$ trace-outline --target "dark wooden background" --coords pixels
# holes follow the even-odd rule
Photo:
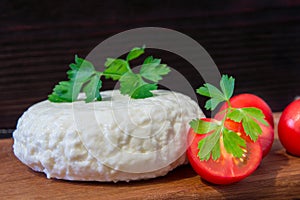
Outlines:
[[[45,99],[57,82],[66,79],[65,73],[75,54],[85,57],[95,46],[108,37],[125,30],[138,27],[155,26],[174,29],[188,35],[199,42],[210,54],[222,73],[227,73],[236,77],[237,81],[236,94],[246,92],[257,94],[267,101],[274,111],[280,111],[300,93],[299,89],[300,85],[300,1],[280,0],[255,1],[251,0],[227,1],[144,1],[136,0],[118,1],[114,0],[106,1],[75,1],[2,0],[0,4],[0,119],[0,137],[9,137],[11,132],[15,128],[17,120],[24,111],[32,104]],[[184,74],[190,80],[193,87],[197,88],[201,84],[202,79],[195,75],[187,62],[175,55],[164,52],[159,54],[164,61]],[[110,89],[114,83],[107,82],[103,89]],[[199,102],[202,107],[205,99],[200,98]]]

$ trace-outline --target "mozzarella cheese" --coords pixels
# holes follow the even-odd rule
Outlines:
[[[73,180],[100,181],[125,181],[152,178],[165,175],[171,170],[180,165],[186,163],[185,153],[187,146],[186,141],[190,120],[204,116],[197,103],[187,96],[179,93],[163,90],[154,91],[154,97],[143,99],[134,99],[121,95],[118,90],[101,92],[103,100],[98,102],[86,103],[82,100],[71,103],[52,103],[47,100],[31,106],[21,117],[13,134],[14,142],[13,146],[15,155],[25,164],[36,171],[43,172],[50,178]]]

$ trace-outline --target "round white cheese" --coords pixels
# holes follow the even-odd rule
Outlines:
[[[70,180],[107,181],[125,181],[152,178],[165,175],[171,170],[180,165],[186,163],[185,151],[187,147],[186,141],[190,121],[195,118],[205,117],[197,103],[187,96],[179,93],[163,90],[154,91],[154,97],[143,99],[131,99],[120,94],[118,90],[101,92],[103,100],[98,102],[86,103],[82,100],[71,103],[52,103],[47,100],[31,106],[21,117],[13,134],[14,140],[14,153],[22,162],[34,170],[44,172],[48,178],[53,178]]]

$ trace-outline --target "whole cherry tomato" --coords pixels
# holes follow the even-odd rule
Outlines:
[[[281,143],[287,151],[288,152],[296,156],[300,156],[300,100],[295,100],[295,101],[288,105],[283,111],[279,121],[278,128],[278,135]]]

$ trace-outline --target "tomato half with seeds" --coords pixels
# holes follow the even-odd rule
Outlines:
[[[198,134],[194,132],[192,128],[189,130],[188,141],[190,145],[187,150],[187,156],[191,165],[196,172],[205,180],[214,184],[229,184],[234,183],[240,181],[248,176],[254,172],[259,165],[261,161],[262,157],[262,151],[260,143],[256,142],[251,142],[250,138],[242,134],[242,136],[246,141],[246,146],[247,147],[243,148],[244,154],[242,158],[236,158],[231,155],[227,153],[224,147],[221,142],[221,157],[215,161],[211,158],[207,161],[201,161],[198,156],[199,151],[198,146],[199,141],[207,135],[202,134]],[[240,125],[238,123],[231,121],[226,121],[225,127],[229,128],[230,126],[234,128],[240,129]]]

